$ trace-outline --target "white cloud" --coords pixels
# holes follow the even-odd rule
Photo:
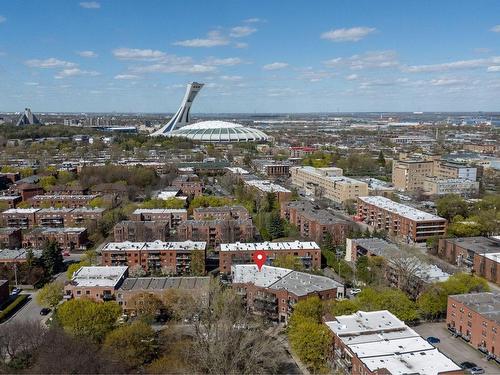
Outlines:
[[[94,1],[91,1],[87,2],[81,2],[79,3],[80,7],[84,8],[85,9],[99,9],[101,6],[99,2]]]
[[[99,73],[95,71],[88,71],[82,70],[78,68],[71,68],[69,69],[65,69],[61,71],[54,76],[57,79],[62,79],[70,77],[81,76],[95,76],[99,75]]]
[[[238,65],[243,63],[243,60],[239,58],[235,57],[227,58],[217,58],[209,57],[204,64],[206,65],[219,66],[231,66]]]
[[[500,72],[500,66],[489,66],[487,69],[488,72]]]
[[[321,70],[319,71],[315,71],[311,68],[308,68],[304,69],[299,77],[301,79],[307,80],[310,82],[318,82],[323,80],[324,79],[333,77],[334,75],[333,73]]]
[[[437,79],[432,79],[429,83],[433,86],[451,86],[463,84],[466,81],[462,79],[444,78],[439,78]]]
[[[258,23],[265,22],[265,20],[258,18],[249,18],[243,21],[245,23]]]
[[[240,81],[244,78],[242,76],[234,75],[232,76],[224,75],[220,77],[221,80],[228,81]]]
[[[216,68],[213,66],[204,65],[200,64],[170,64],[160,63],[147,66],[135,67],[131,70],[136,73],[199,73],[207,73],[216,71]]]
[[[248,44],[243,42],[238,42],[234,44],[235,48],[247,48],[248,46]]]
[[[7,20],[6,17],[0,15],[0,24],[5,22]]]
[[[352,80],[356,80],[358,79],[358,75],[356,74],[351,74],[347,76],[346,79],[352,81]]]
[[[206,38],[198,38],[185,40],[174,42],[174,45],[186,47],[203,48],[209,48],[219,46],[227,45],[231,42],[227,38],[222,35],[219,31],[215,30],[208,33]]]
[[[114,79],[119,80],[129,80],[138,79],[139,77],[139,76],[131,74],[119,74],[114,77]]]
[[[500,63],[500,56],[496,56],[498,57],[493,57],[481,59],[461,60],[452,62],[436,64],[422,65],[406,66],[402,67],[403,71],[414,73],[439,72],[443,71],[463,69],[470,69],[482,67],[487,66],[492,64]]]
[[[368,35],[375,32],[376,30],[375,28],[367,27],[355,27],[351,28],[346,28],[336,29],[325,32],[321,34],[321,38],[335,42],[358,41],[362,39]]]
[[[496,25],[494,26],[490,29],[492,32],[496,32],[500,33],[500,25]]]
[[[49,58],[47,59],[34,59],[28,60],[24,63],[29,67],[42,68],[69,68],[74,67],[77,65],[74,63],[54,58]]]
[[[238,38],[247,36],[252,34],[256,32],[257,30],[258,29],[247,26],[236,26],[238,27],[233,27],[230,32],[230,36],[234,38]]]
[[[134,60],[153,61],[162,59],[166,57],[166,53],[158,50],[146,49],[123,48],[119,48],[112,51],[113,55],[117,58],[121,60]]]
[[[24,82],[25,85],[30,86],[37,86],[40,84],[37,82]]]
[[[322,62],[329,67],[334,67],[345,66],[353,70],[359,70],[373,68],[384,68],[398,66],[399,64],[397,57],[397,52],[389,50],[387,51],[372,51],[359,55],[353,55],[347,58],[338,57]]]
[[[266,70],[276,70],[283,69],[289,66],[289,64],[284,62],[276,62],[268,64],[267,64],[263,66],[263,69]]]
[[[96,52],[89,50],[85,50],[87,51],[77,51],[77,54],[82,57],[89,58],[94,58],[98,56]]]
[[[267,96],[272,97],[273,97],[294,96],[299,94],[300,92],[294,89],[290,88],[272,88],[267,90]]]

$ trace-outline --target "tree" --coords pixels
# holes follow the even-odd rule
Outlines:
[[[378,157],[378,162],[380,165],[381,166],[385,166],[385,159],[384,154],[382,150],[380,150]]]
[[[197,305],[195,301],[193,294],[180,289],[176,289],[170,288],[165,291],[162,297],[162,301],[165,308],[170,319],[176,320],[180,321],[180,320],[192,318],[195,314],[197,309]]]
[[[280,238],[283,237],[284,233],[284,225],[283,221],[279,215],[280,214],[276,213],[271,215],[269,227],[269,233],[272,239]]]
[[[149,324],[140,321],[136,321],[131,324],[120,327],[110,332],[106,337],[103,344],[103,348],[111,351],[115,357],[129,366],[134,368],[149,362],[155,357],[156,353],[155,333]]]
[[[200,195],[193,198],[190,203],[189,207],[191,210],[195,208],[202,207],[218,207],[225,206],[231,204],[231,200],[225,197],[209,196]]]
[[[201,276],[205,275],[205,252],[203,251],[197,250],[199,251],[192,251],[191,254],[191,259],[190,274],[193,276]]]
[[[85,337],[95,342],[101,342],[104,338],[115,326],[117,320],[121,313],[121,308],[116,302],[108,302],[100,303],[85,299],[73,299],[62,304],[57,311],[57,319],[66,332],[78,337]]]
[[[48,190],[52,187],[56,185],[57,181],[55,176],[49,175],[51,176],[45,176],[41,177],[39,183],[42,188],[47,191]]]
[[[74,264],[69,265],[66,271],[66,275],[68,280],[71,280],[73,277],[74,273],[80,269],[82,267],[89,266],[91,265],[89,261],[84,260],[77,263],[72,263]]]
[[[0,363],[11,369],[21,369],[29,366],[36,355],[36,349],[44,342],[45,330],[38,321],[14,321],[7,324],[0,325]],[[7,370],[6,373],[14,372]]]
[[[129,273],[130,277],[142,277],[146,275],[146,272],[141,265],[137,264],[129,268]]]
[[[211,283],[207,303],[198,305],[198,318],[193,323],[193,339],[186,350],[189,360],[188,366],[192,372],[207,374],[228,374],[237,373],[246,374],[275,372],[279,363],[282,353],[276,344],[276,339],[263,333],[265,328],[257,321],[253,321],[244,307],[240,298],[233,289],[223,289],[218,281]],[[252,323],[252,329],[245,328]]]
[[[436,202],[436,206],[438,215],[449,220],[450,220],[456,216],[459,215],[463,217],[467,217],[469,213],[469,209],[467,203],[463,198],[458,195],[454,194],[450,194],[440,198]]]
[[[293,255],[287,255],[279,254],[273,261],[273,266],[278,267],[290,269],[298,271],[302,271],[304,270],[304,266],[301,260],[297,257]]]
[[[153,294],[145,292],[134,295],[130,300],[128,304],[129,307],[134,309],[138,317],[139,317],[147,321],[153,321],[154,319],[164,306],[160,298]]]
[[[42,251],[42,262],[45,269],[48,275],[52,276],[58,273],[62,269],[63,265],[63,257],[60,249],[56,241],[47,241]]]
[[[45,285],[38,293],[36,298],[38,303],[43,306],[52,308],[58,305],[58,304],[63,298],[63,294],[64,286],[62,282],[56,281]]]
[[[454,237],[472,237],[481,235],[483,229],[482,228],[480,223],[475,220],[471,217],[465,220],[462,216],[458,215],[453,218],[453,219],[447,229],[447,235]]]

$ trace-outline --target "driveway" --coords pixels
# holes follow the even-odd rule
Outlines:
[[[500,375],[500,366],[494,361],[486,361],[485,356],[460,338],[454,338],[448,331],[444,322],[440,323],[426,323],[412,328],[423,337],[426,338],[432,336],[439,338],[441,342],[435,345],[440,351],[458,364],[467,361],[472,362],[484,369],[488,375]]]

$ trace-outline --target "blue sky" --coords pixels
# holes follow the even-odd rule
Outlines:
[[[58,0],[19,0],[0,2],[0,111],[18,111],[29,105],[34,111],[83,111],[172,112],[178,107],[187,81],[198,81],[206,84],[193,108],[193,112],[315,112],[380,111],[500,111],[500,1],[496,0],[321,1],[237,0],[141,0],[110,0],[88,1]]]

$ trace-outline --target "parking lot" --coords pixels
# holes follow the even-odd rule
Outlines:
[[[458,364],[467,361],[472,362],[485,370],[485,373],[493,375],[500,374],[500,366],[494,361],[487,361],[484,355],[459,338],[454,338],[447,329],[445,323],[441,322],[442,323],[426,323],[412,328],[423,337],[426,338],[432,336],[436,337],[440,339],[440,343],[435,345],[440,351]]]

